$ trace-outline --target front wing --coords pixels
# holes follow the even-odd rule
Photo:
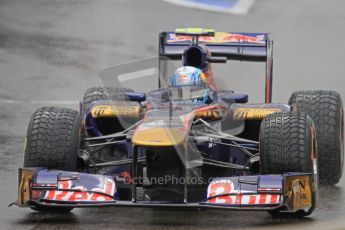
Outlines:
[[[209,208],[227,209],[250,210],[267,210],[280,209],[287,212],[296,212],[302,210],[306,212],[310,211],[315,208],[317,196],[317,188],[314,184],[314,179],[312,174],[300,173],[286,173],[282,175],[264,175],[214,178],[208,186],[206,198],[202,202],[194,203],[171,203],[163,201],[158,202],[146,201],[137,201],[135,202],[118,200],[118,193],[114,179],[110,176],[52,170],[48,170],[43,168],[23,168],[19,170],[19,177],[18,200],[15,204],[21,207],[48,206],[59,207],[98,207],[115,206],[148,207],[185,208],[194,208],[198,209]]]

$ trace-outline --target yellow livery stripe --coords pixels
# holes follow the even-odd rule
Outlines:
[[[140,110],[140,106],[132,105],[118,105],[114,104],[116,105],[98,105],[94,106],[91,110],[91,113],[93,118],[106,117],[139,117]]]
[[[281,109],[275,108],[236,108],[234,111],[233,118],[236,119],[244,119],[259,120],[265,118],[267,115],[278,112],[281,112]]]

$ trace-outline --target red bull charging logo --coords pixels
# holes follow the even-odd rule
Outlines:
[[[261,44],[265,44],[265,35],[250,36],[241,34],[237,34],[221,32],[217,32],[214,37],[206,36],[200,36],[199,39],[200,42],[211,43],[236,43],[243,42]],[[192,36],[177,36],[173,33],[170,33],[167,41],[168,43],[178,42],[191,41],[192,40]]]

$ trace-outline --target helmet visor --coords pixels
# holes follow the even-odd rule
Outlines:
[[[198,85],[200,86],[180,86],[172,87],[170,88],[172,100],[175,101],[183,101],[188,100],[201,99],[205,97],[207,95],[208,91],[205,87]]]

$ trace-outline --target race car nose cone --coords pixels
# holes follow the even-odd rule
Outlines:
[[[184,132],[182,129],[178,128],[167,128],[161,127],[159,128],[152,128],[141,130],[140,129],[135,132],[132,138],[132,142],[134,145],[147,146],[173,146],[178,145],[182,143],[186,140],[187,136],[188,133]]]

